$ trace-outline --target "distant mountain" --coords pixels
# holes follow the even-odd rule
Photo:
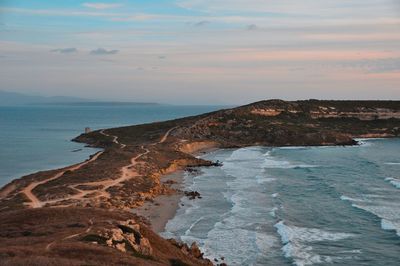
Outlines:
[[[10,92],[4,91],[0,91],[0,106],[9,106],[32,105],[60,105],[58,104],[67,105],[93,106],[128,105],[154,105],[157,103],[126,102],[102,101],[98,101],[91,99],[86,99],[77,97],[57,96],[50,97],[29,95],[20,93]]]
[[[9,92],[5,91],[0,91],[0,106],[26,105],[31,104],[51,103],[70,102],[90,102],[91,100],[75,97],[58,96],[50,97],[38,96],[22,94],[22,93]]]

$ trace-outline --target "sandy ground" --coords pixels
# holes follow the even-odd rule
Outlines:
[[[165,183],[170,180],[176,182],[172,186],[172,188],[179,190],[176,194],[170,195],[161,195],[155,198],[153,202],[147,202],[142,206],[131,211],[146,218],[150,221],[152,230],[158,233],[164,232],[165,227],[168,221],[174,217],[179,207],[180,200],[185,194],[181,191],[183,187],[183,171],[178,171],[171,174],[165,176],[160,180]]]

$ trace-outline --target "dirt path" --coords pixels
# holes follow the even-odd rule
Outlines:
[[[163,135],[163,136],[159,142],[155,144],[157,144],[164,143],[167,139],[171,132],[177,128],[178,127],[174,127],[170,129]]]
[[[84,231],[80,233],[73,234],[65,237],[60,240],[61,241],[62,241],[76,237],[85,233],[87,233],[92,229],[93,221],[91,218],[89,221],[89,227]],[[53,245],[58,241],[56,240],[52,242],[47,245],[46,246],[46,251],[49,251]]]
[[[99,152],[89,160],[80,164],[68,168],[45,180],[31,183],[25,188],[21,192],[25,194],[31,202],[26,204],[32,208],[37,208],[45,206],[47,204],[54,204],[62,201],[71,200],[79,200],[92,193],[98,193],[95,198],[102,197],[111,198],[107,190],[111,187],[117,186],[126,181],[139,175],[133,168],[138,164],[137,160],[151,151],[144,146],[140,147],[145,151],[132,158],[129,165],[122,167],[121,172],[121,178],[93,182],[89,182],[70,185],[69,187],[79,192],[79,193],[63,198],[46,201],[39,200],[32,192],[36,187],[61,177],[66,171],[74,171],[91,162],[97,159],[103,152]],[[167,131],[158,142],[151,144],[152,145],[160,144],[165,142],[170,134],[177,127],[173,127]],[[100,133],[106,136],[113,138],[113,142],[121,146],[121,150],[127,146],[118,142],[118,137],[116,136],[110,135],[101,130]],[[102,186],[102,189],[82,190],[78,188],[80,186]]]
[[[127,146],[126,145],[119,142],[118,140],[118,136],[110,135],[104,132],[106,130],[101,130],[100,133],[101,134],[105,136],[110,137],[112,138],[112,142],[117,144],[120,145],[121,149],[123,149]]]
[[[37,186],[41,185],[56,179],[62,176],[65,172],[70,171],[74,171],[91,162],[96,160],[103,152],[99,152],[96,154],[90,159],[84,162],[74,166],[68,168],[45,180],[31,183],[21,191],[21,192],[25,194],[31,202],[26,204],[28,205],[32,208],[38,208],[43,206],[43,202],[38,199],[32,192]]]

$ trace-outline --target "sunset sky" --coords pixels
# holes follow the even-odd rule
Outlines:
[[[150,101],[183,104],[240,104],[270,98],[295,99],[319,98],[328,99],[400,99],[400,0],[174,0],[91,1],[65,0],[0,0],[0,90],[52,96],[56,95],[75,96],[105,100],[138,101]]]

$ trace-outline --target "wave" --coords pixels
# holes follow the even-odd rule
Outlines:
[[[285,245],[281,248],[286,258],[291,258],[295,265],[301,266],[306,265],[311,265],[317,263],[333,263],[333,257],[320,255],[314,252],[312,246],[308,243],[323,241],[337,241],[348,238],[353,236],[353,234],[343,233],[336,233],[325,231],[315,228],[309,228],[286,225],[282,220],[274,225],[278,233],[281,237],[281,241]]]
[[[384,230],[395,231],[398,236],[400,236],[400,210],[392,209],[391,206],[372,206],[357,204],[352,204],[353,207],[363,210],[376,216],[380,218],[381,220],[381,228]]]
[[[288,146],[286,147],[279,147],[276,149],[285,150],[303,150],[310,149],[310,146]]]
[[[344,201],[359,202],[365,202],[364,200],[353,198],[343,195],[339,198]]]
[[[193,228],[201,221],[206,217],[202,216],[200,218],[195,221],[195,222],[191,224],[189,228],[185,231],[185,235],[189,235]]]
[[[392,222],[385,219],[382,219],[381,222],[381,228],[385,230],[395,230],[397,229],[395,225]]]
[[[390,178],[386,178],[385,181],[389,181],[392,185],[399,189],[400,189],[400,179]]]
[[[318,165],[300,164],[294,164],[288,161],[278,160],[274,159],[271,157],[265,159],[263,164],[262,165],[263,168],[269,168],[269,169],[273,168],[288,169],[307,168],[314,168],[319,167]]]
[[[253,230],[249,230],[244,228],[234,227],[227,226],[225,222],[218,222],[211,231],[209,231],[203,245],[202,251],[204,252],[205,257],[212,259],[221,257],[221,255],[227,256],[225,261],[230,265],[255,265],[260,258],[267,255],[270,251],[272,247],[278,243],[278,239],[275,237],[266,233]],[[202,239],[196,239],[201,243]],[[223,241],[223,245],[221,245],[221,241]],[[239,244],[241,248],[237,248]]]
[[[269,183],[277,180],[276,179],[276,178],[267,177],[257,176],[256,179],[258,184]]]
[[[364,195],[365,199],[353,198],[342,195],[340,198],[343,200],[351,202],[351,206],[355,208],[363,210],[376,216],[381,219],[381,228],[384,230],[392,230],[396,231],[397,235],[400,236],[400,209],[398,204],[388,200],[382,195]],[[386,178],[385,180],[392,182],[394,178]]]
[[[400,165],[400,163],[398,162],[386,162],[383,164],[388,165]]]

